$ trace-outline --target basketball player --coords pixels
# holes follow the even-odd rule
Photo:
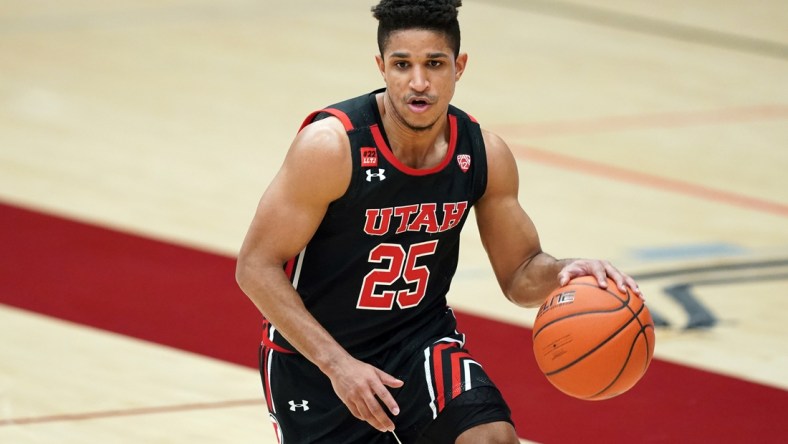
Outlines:
[[[469,115],[449,104],[469,58],[461,52],[457,16],[460,0],[383,0],[372,10],[379,23],[377,65],[387,88],[338,103],[309,116],[293,142],[281,168],[260,201],[238,259],[237,282],[266,318],[260,361],[265,396],[279,441],[286,443],[518,443],[509,410],[498,389],[463,346],[465,340],[445,299],[457,265],[460,232],[473,206],[480,235],[503,293],[516,305],[538,307],[552,290],[578,276],[593,275],[603,288],[609,275],[620,288],[637,290],[635,282],[605,261],[595,260],[557,260],[542,251],[535,227],[518,202],[518,168],[504,140],[485,130]]]

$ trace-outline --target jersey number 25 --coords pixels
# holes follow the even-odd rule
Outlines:
[[[409,308],[417,306],[425,295],[430,272],[426,266],[417,266],[416,263],[419,257],[430,255],[435,253],[438,241],[435,240],[411,245],[407,252],[398,244],[383,243],[371,250],[369,256],[369,262],[378,264],[388,261],[388,265],[383,268],[377,268],[370,271],[365,277],[361,288],[357,305],[357,309],[380,310],[392,310],[395,299],[400,308]],[[378,291],[378,286],[391,286],[402,277],[407,284],[415,284],[415,289],[386,290]]]

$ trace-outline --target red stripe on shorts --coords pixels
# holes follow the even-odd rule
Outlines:
[[[443,351],[456,345],[452,343],[443,343],[436,345],[433,349],[433,372],[435,380],[436,398],[438,404],[437,408],[439,412],[443,410],[446,404],[446,383],[443,371]]]

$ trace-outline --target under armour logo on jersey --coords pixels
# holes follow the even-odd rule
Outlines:
[[[467,154],[459,154],[461,155],[457,155],[457,161],[461,169],[464,173],[468,171],[470,167],[471,163],[471,156]]]
[[[367,182],[371,182],[372,178],[376,178],[380,181],[382,181],[386,179],[385,173],[385,169],[378,169],[378,173],[373,173],[372,170],[365,170],[367,175],[366,180]]]
[[[289,403],[290,407],[290,411],[296,411],[297,408],[301,408],[304,411],[308,411],[309,409],[307,400],[302,400],[301,403],[297,403],[293,400],[290,400]]]

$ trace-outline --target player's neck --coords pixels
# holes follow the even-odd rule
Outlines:
[[[379,102],[383,127],[392,152],[399,161],[412,168],[419,169],[427,169],[435,167],[443,161],[449,145],[449,130],[447,118],[441,118],[433,125],[428,128],[412,128],[387,105],[381,99]]]

